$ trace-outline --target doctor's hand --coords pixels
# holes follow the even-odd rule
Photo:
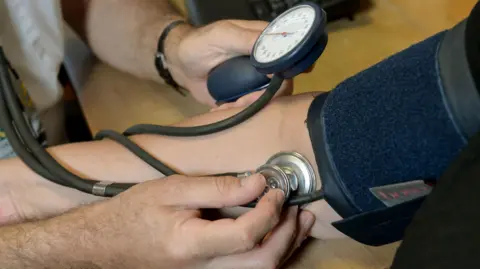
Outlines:
[[[229,59],[243,55],[250,55],[252,49],[256,40],[269,23],[260,21],[222,20],[200,28],[196,28],[186,25],[178,26],[171,33],[165,42],[165,51],[167,60],[172,76],[177,83],[184,88],[189,90],[196,100],[209,105],[215,108],[215,102],[208,92],[207,83],[207,79],[208,75],[212,69]],[[276,96],[293,94],[293,83],[286,81]],[[250,95],[250,99],[257,98],[257,95]]]
[[[254,200],[261,195],[265,187],[265,179],[261,176],[256,175],[243,180],[228,177],[212,178],[192,178],[181,176],[173,176],[163,180],[146,182],[135,187],[106,202],[97,204],[84,212],[87,231],[94,240],[93,248],[88,254],[100,268],[157,268],[193,268],[204,269],[237,268],[279,268],[303,241],[306,237],[314,221],[310,213],[301,213],[294,207],[288,209],[282,215],[282,206],[284,202],[284,194],[278,190],[270,191],[262,197],[256,208],[235,219],[208,220],[202,217],[202,208],[220,208],[242,205]]]

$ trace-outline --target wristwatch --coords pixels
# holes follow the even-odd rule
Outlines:
[[[180,87],[173,78],[169,70],[168,69],[168,65],[166,61],[165,51],[164,53],[165,45],[165,41],[168,35],[175,27],[186,23],[182,20],[177,20],[172,22],[165,28],[160,37],[158,42],[156,55],[155,56],[155,65],[157,70],[159,74],[164,80],[167,84],[173,87],[176,91],[185,96],[185,93],[181,91]]]

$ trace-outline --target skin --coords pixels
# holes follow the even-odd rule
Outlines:
[[[167,0],[139,0],[126,2],[121,0],[86,0],[80,1],[62,0],[62,8],[65,19],[69,24],[88,44],[99,59],[117,69],[134,75],[140,78],[164,83],[154,65],[153,57],[156,53],[158,41],[163,29],[173,21],[185,19],[173,9]],[[263,21],[224,20],[199,28],[186,24],[175,27],[169,34],[165,41],[165,55],[169,70],[174,79],[180,86],[189,91],[196,100],[215,108],[215,102],[208,92],[206,79],[211,69],[227,60],[242,55],[249,55],[257,38],[268,23]],[[293,81],[287,80],[277,95],[290,95],[293,90]],[[242,106],[247,101],[255,100],[259,95],[255,93],[246,96],[236,104],[232,102],[231,106]]]
[[[201,244],[168,252],[163,256],[151,257],[152,247],[161,247],[165,241],[148,242],[158,234],[151,234],[159,227],[171,225],[171,235],[181,228],[186,219],[174,218],[167,209],[138,217],[137,212],[163,205],[157,194],[176,190],[177,181],[193,182],[184,189],[200,195],[195,183],[202,184],[210,179],[193,177],[217,169],[212,166],[200,167],[199,158],[185,157],[189,143],[185,143],[185,149],[175,148],[164,151],[172,141],[152,136],[135,136],[133,140],[150,149],[159,158],[173,152],[185,154],[173,154],[165,161],[191,177],[165,178],[110,140],[106,141],[66,145],[48,149],[50,153],[63,165],[75,173],[90,178],[128,182],[146,182],[113,199],[106,200],[58,186],[39,177],[31,171],[18,159],[0,160],[0,260],[7,264],[0,264],[2,268],[117,268],[134,263],[137,268],[151,268],[153,264],[166,264],[178,268],[200,268],[227,268],[233,264],[247,268],[273,268],[282,264],[310,233],[314,217],[309,211],[292,208],[280,213],[277,201],[267,195],[265,204],[247,213],[228,210],[222,213],[233,215],[237,219],[246,219],[247,226],[259,222],[261,215],[270,217],[245,236],[247,245],[228,244],[236,251],[223,252],[223,248],[209,249],[220,241],[212,239]],[[168,23],[182,18],[164,1],[141,0],[135,1],[103,0],[64,1],[61,6],[66,20],[85,40],[100,59],[114,67],[142,78],[164,83],[159,77],[153,62],[159,36]],[[167,62],[174,79],[200,102],[216,107],[206,88],[206,76],[211,69],[226,60],[236,56],[249,54],[255,40],[265,26],[265,22],[224,21],[198,29],[185,25],[175,28],[169,35],[165,43]],[[258,152],[241,152],[239,161],[231,160],[236,166],[253,168],[263,161],[259,159],[284,146],[284,138],[280,138]],[[178,124],[190,125],[218,119],[232,113],[259,97],[257,92],[223,108],[233,107]],[[211,205],[197,204],[190,195],[179,202],[183,209],[187,204],[188,219],[197,224],[203,220],[200,209]],[[214,144],[225,143],[242,132],[221,138],[205,140],[193,147],[204,152]],[[184,245],[189,240],[209,235],[200,230],[192,236],[174,238],[175,245]],[[284,119],[273,110],[269,110],[273,125],[280,128]],[[237,204],[225,196],[223,201],[215,203],[212,208],[220,208],[219,204],[234,209]],[[231,220],[225,227],[209,231],[239,230]],[[286,81],[279,95],[291,93],[291,81]],[[213,189],[205,189],[205,197],[211,197],[218,190],[218,181]],[[126,205],[118,201],[128,201],[133,207],[127,211],[118,209]],[[223,178],[223,185],[235,184],[236,178]],[[258,196],[257,191],[243,190],[251,196]],[[267,127],[265,123],[256,121],[255,127]],[[191,47],[201,46],[193,56]],[[124,220],[135,218],[137,226]],[[158,225],[149,225],[155,215]],[[219,150],[216,159],[227,153]],[[123,263],[117,263],[120,256],[124,257]],[[132,233],[137,240],[132,244]],[[237,130],[245,132],[245,126]],[[196,230],[200,225],[191,225]],[[229,170],[236,167],[224,166]],[[71,234],[81,235],[80,239],[76,237]],[[247,156],[257,156],[250,160]],[[206,248],[206,253],[198,252]],[[173,206],[167,203],[166,208]]]
[[[281,151],[296,151],[305,156],[314,166],[320,188],[321,184],[314,155],[305,121],[310,104],[314,98],[312,93],[290,97],[279,97],[254,117],[244,123],[226,131],[198,138],[181,138],[146,135],[133,136],[131,139],[155,157],[185,175],[196,176],[237,171],[252,171],[264,164],[268,158]],[[130,182],[142,182],[162,178],[162,174],[152,168],[115,142],[108,140],[65,145],[48,149],[53,157],[71,171],[83,177],[103,181]],[[101,199],[77,191],[58,186],[43,179],[31,171],[18,158],[0,162],[0,171],[8,171],[8,173],[0,173],[0,183],[9,188],[10,202],[14,204],[20,220],[55,215],[84,204]],[[317,220],[309,235],[322,239],[327,239],[343,237],[329,223],[341,219],[324,200],[309,205],[306,209],[314,213]],[[241,108],[221,110],[192,118],[175,125],[178,126],[194,126],[213,122],[223,119],[239,112]],[[246,211],[234,208],[224,213],[237,215]]]
[[[298,208],[292,206],[282,215],[282,206],[284,202],[284,194],[278,190],[271,191],[264,195],[255,209],[236,219],[207,220],[201,218],[202,213],[200,208],[218,208],[226,205],[232,206],[247,202],[263,192],[265,181],[263,177],[256,175],[242,180],[231,178],[209,178],[197,179],[193,177],[175,176],[138,185],[112,199],[76,209],[55,218],[9,226],[0,229],[0,266],[7,269],[32,268],[101,268],[105,269],[114,268],[198,268],[202,269],[239,268],[276,268],[284,263],[305,238],[314,220],[307,214],[301,213],[297,223]]]

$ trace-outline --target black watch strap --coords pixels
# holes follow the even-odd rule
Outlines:
[[[180,87],[173,78],[170,72],[169,72],[164,50],[165,50],[165,41],[169,33],[177,26],[186,23],[182,20],[178,20],[170,23],[164,30],[159,39],[157,47],[157,52],[155,56],[155,65],[159,74],[164,80],[168,84],[176,90],[183,95],[185,95],[180,89]]]

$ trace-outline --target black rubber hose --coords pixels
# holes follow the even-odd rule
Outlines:
[[[153,134],[178,137],[190,137],[208,135],[228,129],[237,125],[247,120],[258,113],[261,110],[270,102],[280,88],[284,80],[280,75],[274,75],[269,85],[260,98],[244,110],[235,115],[221,121],[201,126],[187,127],[162,126],[146,124],[136,125],[126,130],[123,134],[127,136],[139,134]]]
[[[150,154],[128,138],[114,131],[110,130],[106,130],[97,134],[95,137],[96,140],[100,140],[106,138],[108,138],[120,144],[129,150],[135,155],[154,168],[166,176],[170,176],[179,173],[169,167],[162,162],[156,159]]]
[[[162,162],[154,157],[139,146],[135,143],[130,140],[126,137],[112,130],[106,130],[96,135],[95,139],[100,140],[106,138],[108,138],[120,144],[125,147],[129,150],[135,155],[144,161],[155,169],[161,173],[166,176],[174,175],[179,173],[166,165]],[[211,175],[207,176],[221,177],[222,176],[239,177],[239,175],[244,173],[229,172],[225,173]]]
[[[44,178],[49,180],[57,184],[64,186],[67,186],[62,180],[52,176],[38,161],[32,154],[29,150],[27,146],[23,144],[12,122],[13,122],[10,112],[8,111],[3,93],[3,88],[4,86],[2,82],[0,93],[0,125],[5,133],[7,137],[9,143],[12,147],[15,152],[22,161],[31,169],[36,173]],[[4,67],[2,64],[0,72],[0,80],[1,78],[3,81]]]
[[[126,148],[135,155],[151,166],[155,169],[163,174],[163,175],[168,176],[174,175],[179,173],[166,165],[162,162],[154,157],[135,143],[126,137],[115,131],[111,130],[105,130],[95,135],[95,140],[101,140],[105,138],[108,138],[118,143]],[[223,176],[238,177],[242,173],[229,172],[225,173],[211,175],[207,175],[210,176],[219,177]]]
[[[325,198],[325,194],[323,190],[319,190],[309,194],[305,194],[300,196],[295,196],[290,199],[287,203],[287,205],[292,206],[299,205],[303,205],[317,201]]]
[[[291,197],[285,202],[284,206],[299,206],[311,203],[325,198],[325,194],[323,190],[320,190],[309,194],[305,194],[300,196],[295,196]],[[242,206],[242,207],[251,208],[255,208],[257,204],[258,201],[254,201],[252,202],[247,204]]]
[[[19,105],[16,101],[16,95],[8,70],[6,70],[7,63],[3,49],[0,47],[0,63],[2,67],[0,76],[3,95],[3,102],[7,107],[18,131],[21,135],[24,144],[28,147],[40,164],[42,164],[44,168],[50,172],[51,176],[62,179],[62,181],[66,184],[79,190],[91,194],[94,185],[97,181],[91,181],[85,180],[71,173],[59,164],[36,140],[32,134],[30,129],[27,124],[25,118]]]
[[[23,116],[20,106],[16,101],[14,89],[9,74],[3,50],[0,46],[0,78],[1,82],[0,97],[0,122],[12,147],[20,158],[35,172],[41,176],[55,183],[91,194],[93,193],[93,188],[97,181],[83,179],[71,173],[59,164],[34,138]],[[263,108],[273,97],[280,87],[283,79],[279,77],[274,77],[266,92],[251,106],[236,115],[222,121],[204,126],[182,128],[161,126],[149,126],[155,128],[148,130],[144,130],[139,133],[150,133],[174,136],[198,136],[218,132],[230,128],[247,120]],[[97,135],[98,140],[107,137],[120,143],[142,159],[167,176],[177,173],[155,158],[128,139],[113,131],[104,131]],[[287,206],[301,205],[325,198],[323,190],[321,190],[314,193],[290,198],[286,203]],[[136,185],[136,183],[112,183],[105,188],[104,197],[112,197]],[[238,173],[227,173],[216,176],[226,175],[238,176]],[[256,201],[245,206],[247,207],[256,207]],[[135,135],[135,125],[129,130]]]
[[[1,84],[0,91],[0,123],[7,136],[7,139],[18,156],[26,165],[36,173],[44,178],[62,186],[73,188],[91,194],[93,189],[94,184],[100,181],[86,180],[72,174],[66,170],[42,148],[32,135],[23,117],[19,117],[22,113],[20,108],[17,102],[10,102],[5,96],[10,96],[10,100],[14,95],[14,89],[9,74],[3,49],[0,46],[0,80]],[[137,184],[135,183],[112,183],[106,190],[105,197],[110,197],[115,196]],[[36,156],[32,153],[29,145],[40,153],[41,156]],[[46,162],[51,162],[46,167],[42,164]],[[65,179],[65,174],[70,174],[70,178]],[[15,128],[14,122],[20,126]],[[56,176],[54,171],[60,171]],[[28,141],[28,144],[22,143],[22,139],[24,142]],[[61,172],[62,168],[67,173]],[[83,188],[79,188],[79,185],[84,186]],[[55,168],[60,166],[60,170]]]

